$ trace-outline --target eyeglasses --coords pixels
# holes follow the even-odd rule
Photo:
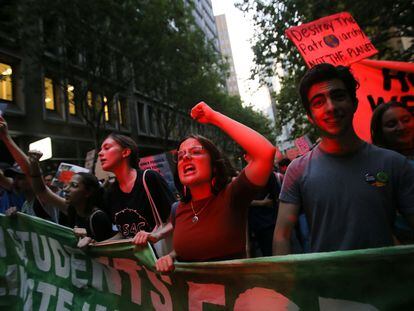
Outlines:
[[[205,153],[205,149],[201,146],[195,146],[186,150],[180,150],[175,154],[174,161],[177,163],[182,161],[185,156],[185,155],[193,157],[199,156]]]

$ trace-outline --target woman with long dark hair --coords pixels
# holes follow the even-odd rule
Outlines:
[[[86,244],[92,240],[101,241],[109,238],[113,236],[112,225],[110,220],[106,213],[101,210],[102,204],[103,190],[95,176],[89,173],[78,173],[73,175],[69,183],[65,188],[65,198],[60,197],[47,187],[42,179],[38,161],[42,154],[35,151],[29,151],[29,156],[30,172],[32,179],[32,186],[36,195],[42,202],[56,207],[68,217],[68,226],[75,227],[74,233],[82,238],[87,238],[79,246]]]
[[[260,134],[240,123],[212,109],[202,101],[191,110],[191,117],[201,123],[214,125],[221,129],[245,150],[252,159],[250,162],[236,178],[232,179],[225,157],[209,139],[198,135],[190,135],[180,142],[177,149],[177,170],[175,178],[176,186],[181,196],[178,206],[171,216],[172,223],[174,227],[173,234],[174,251],[158,260],[156,264],[157,271],[166,272],[174,269],[174,260],[187,261],[209,261],[242,258],[246,256],[246,230],[247,208],[257,192],[265,185],[272,171],[275,148]],[[143,232],[136,237],[135,242],[139,244],[148,241],[154,242],[162,236]]]
[[[111,216],[112,222],[118,227],[118,232],[112,239],[127,238],[133,238],[139,231],[143,230],[151,232],[156,227],[156,221],[144,187],[144,171],[139,169],[138,145],[129,137],[120,134],[112,133],[103,141],[99,155],[103,170],[111,172],[115,174],[116,180],[109,188],[105,197],[106,212]],[[156,171],[148,170],[145,176],[145,181],[162,221],[165,222],[169,216],[171,204],[175,201],[174,197],[163,178]]]

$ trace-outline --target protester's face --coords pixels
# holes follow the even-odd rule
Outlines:
[[[89,194],[88,190],[87,192],[82,181],[82,177],[79,175],[75,174],[71,179],[70,183],[69,183],[65,189],[65,196],[67,204],[70,205],[76,206],[85,201],[89,195]]]
[[[333,137],[339,137],[346,133],[352,126],[352,122],[356,107],[351,98],[343,82],[339,79],[335,79],[313,84],[308,93],[308,98],[310,105],[310,114],[308,117],[311,123],[318,127],[321,132],[322,136]]]
[[[130,152],[129,149],[124,148],[118,144],[115,140],[109,137],[102,143],[101,149],[98,155],[102,166],[103,170],[108,171],[112,171],[124,160],[128,157]]]
[[[13,185],[15,189],[19,192],[24,192],[31,191],[31,186],[29,181],[26,177],[25,175],[20,174],[16,174],[13,178]]]
[[[410,112],[405,109],[401,107],[394,107],[387,110],[383,115],[381,124],[382,126],[383,135],[386,145],[397,149],[401,148],[403,149],[408,148],[412,148],[414,145],[414,116]]]
[[[210,183],[211,179],[211,171],[210,156],[206,150],[202,146],[199,141],[193,138],[189,138],[181,144],[177,153],[178,154],[177,161],[177,167],[180,181],[183,185],[188,186],[198,185],[206,182]]]

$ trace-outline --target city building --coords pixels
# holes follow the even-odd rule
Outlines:
[[[228,29],[226,21],[226,18],[224,14],[215,17],[218,34],[219,43],[221,55],[226,59],[229,66],[229,75],[226,80],[226,87],[229,94],[236,96],[240,96],[240,94],[238,86],[237,77],[234,64],[232,51]]]
[[[192,11],[192,15],[194,16],[196,23],[206,36],[206,39],[212,43],[215,50],[219,54],[220,50],[218,39],[216,24],[213,11],[211,0],[183,0],[188,5],[193,5],[194,7]]]
[[[142,94],[136,81],[141,78],[132,69],[128,79],[124,79],[121,88],[118,77],[131,65],[109,64],[107,77],[116,77],[117,80],[109,78],[104,92],[98,87],[88,89],[86,73],[79,64],[86,61],[83,54],[73,53],[70,74],[58,77],[50,68],[59,64],[59,53],[63,53],[61,48],[54,46],[54,53],[46,52],[41,63],[37,61],[20,46],[5,27],[0,27],[0,37],[2,44],[0,48],[0,108],[9,125],[9,132],[22,150],[26,151],[30,143],[49,136],[52,141],[53,156],[49,163],[55,167],[61,162],[68,162],[84,166],[85,157],[88,151],[99,147],[98,132],[101,139],[111,132],[118,132],[132,137],[138,144],[141,156],[151,155],[174,149],[179,139],[191,132],[198,133],[211,137],[221,137],[216,128],[200,125],[191,120],[187,113],[179,111],[157,100],[155,95]],[[211,30],[210,37],[214,38],[215,24],[210,1],[200,1],[198,8],[209,13],[210,18],[204,18],[205,29]],[[47,40],[48,23],[39,20],[39,25],[33,28],[40,33],[35,38],[43,37]],[[12,161],[4,145],[0,142],[0,161]],[[169,123],[169,127],[162,125]]]

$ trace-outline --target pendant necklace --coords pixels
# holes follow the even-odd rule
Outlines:
[[[199,217],[198,217],[208,204],[209,204],[213,197],[212,197],[201,207],[198,212],[196,212],[193,205],[193,201],[190,201],[190,205],[194,215],[192,218],[192,222],[195,223],[197,223],[199,221]]]

